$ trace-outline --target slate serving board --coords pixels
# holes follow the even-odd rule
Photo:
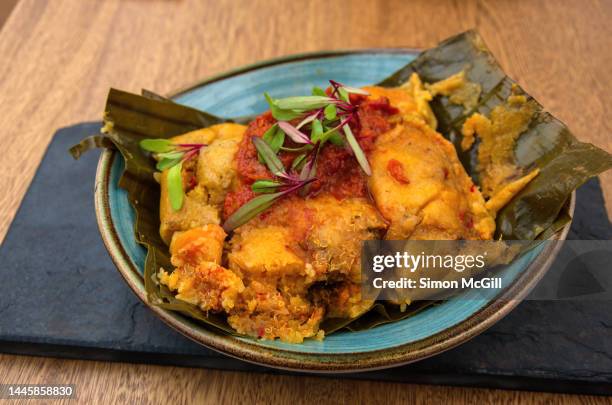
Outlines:
[[[0,288],[0,352],[101,360],[138,362],[275,373],[285,373],[224,356],[194,343],[168,327],[137,299],[115,269],[98,233],[94,212],[92,191],[98,153],[91,153],[74,162],[66,150],[85,136],[98,132],[100,123],[88,123],[62,129],[56,133],[0,249],[0,262],[4,267],[4,276]],[[342,376],[352,378],[424,383],[612,395],[612,313],[609,302],[551,302],[525,301],[488,331],[455,349],[414,364],[392,369]],[[612,239],[612,227],[607,217],[599,182],[595,178],[578,191],[576,213],[570,235],[572,239]]]

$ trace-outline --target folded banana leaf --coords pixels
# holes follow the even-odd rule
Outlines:
[[[225,333],[235,333],[223,317],[210,313],[205,313],[195,306],[176,299],[170,291],[157,281],[157,272],[160,267],[171,269],[168,247],[161,239],[159,232],[159,210],[160,192],[159,185],[154,179],[155,166],[150,156],[143,152],[139,145],[140,140],[147,138],[166,138],[227,121],[223,119],[195,109],[180,105],[148,91],[143,91],[143,97],[111,88],[108,96],[105,110],[103,134],[87,138],[71,149],[72,156],[77,157],[88,150],[99,146],[114,147],[119,150],[126,163],[125,170],[119,182],[119,186],[127,191],[129,200],[136,213],[134,228],[136,240],[147,249],[144,273],[145,287],[150,303],[166,309],[177,311],[210,325]]]
[[[537,106],[526,131],[519,136],[515,149],[515,164],[524,169],[539,168],[541,173],[497,214],[497,236],[507,240],[533,240],[539,237],[552,234],[570,220],[566,202],[573,191],[591,177],[596,176],[612,167],[612,155],[588,143],[579,142],[564,124],[545,111],[541,105],[527,95],[528,99]],[[383,81],[380,85],[389,87],[400,86],[415,71],[424,82],[434,83],[464,70],[468,81],[480,85],[481,91],[476,107],[468,109],[451,102],[448,97],[437,97],[430,103],[438,121],[438,131],[454,143],[460,158],[468,173],[478,182],[476,149],[466,152],[462,151],[460,144],[462,139],[461,130],[464,121],[475,112],[487,115],[496,107],[503,104],[511,94],[518,92],[525,93],[516,83],[505,74],[479,35],[472,30],[443,41],[439,46],[421,53],[418,58]]]
[[[88,150],[97,147],[116,147],[127,162],[119,186],[127,190],[130,202],[136,211],[135,237],[148,251],[145,267],[145,285],[149,300],[154,305],[180,312],[227,333],[234,333],[222,316],[206,313],[194,306],[176,299],[168,289],[158,283],[156,273],[160,267],[171,269],[168,248],[159,237],[159,186],[153,179],[154,161],[139,148],[138,142],[145,138],[167,138],[196,129],[227,121],[221,118],[179,104],[149,91],[143,91],[143,97],[111,88],[106,105],[104,133],[86,139],[71,149],[71,153],[76,157]],[[530,240],[548,238],[570,221],[568,200],[572,192],[588,179],[612,167],[612,156],[590,144],[579,142],[563,124],[546,112],[537,103],[537,113],[533,115],[527,130],[518,139],[515,150],[516,165],[526,169],[540,167],[540,174],[505,207],[498,213],[497,222],[498,235],[506,239]],[[438,131],[455,144],[461,160],[468,173],[478,182],[477,155],[474,150],[465,152],[460,149],[462,124],[474,111],[487,115],[496,106],[502,104],[517,87],[504,73],[477,33],[470,31],[449,39],[432,49],[423,52],[412,62],[378,84],[387,87],[400,86],[416,71],[424,82],[433,83],[464,70],[468,81],[479,85],[481,90],[477,102],[468,109],[451,101],[448,97],[438,96],[430,103],[438,121]],[[414,303],[403,313],[397,306],[379,302],[357,319],[327,319],[322,326],[327,334],[343,329],[362,330],[403,319],[433,304],[432,300]]]

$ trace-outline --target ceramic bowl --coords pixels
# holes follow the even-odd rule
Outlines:
[[[104,242],[117,268],[136,295],[170,326],[197,342],[217,351],[251,362],[278,368],[317,372],[345,372],[385,368],[413,362],[442,352],[458,345],[479,334],[509,313],[526,295],[547,270],[556,253],[554,244],[550,244],[539,252],[532,252],[524,256],[503,272],[506,288],[497,293],[492,290],[486,293],[470,291],[417,313],[407,319],[358,332],[339,332],[326,337],[323,341],[308,340],[301,344],[289,344],[278,341],[266,341],[224,334],[177,313],[161,309],[147,303],[142,274],[146,252],[135,240],[133,233],[134,213],[128,202],[126,192],[117,186],[124,166],[123,158],[116,152],[107,150],[102,153],[96,174],[95,197],[97,219]],[[276,98],[298,94],[308,94],[313,85],[324,86],[329,77],[349,85],[356,86],[376,83],[415,58],[417,53],[412,50],[384,49],[341,52],[321,52],[276,59],[224,73],[176,92],[173,97],[175,101],[225,117],[236,117],[260,113],[268,108],[262,95],[266,90]],[[569,224],[555,237],[564,239],[569,228]],[[569,212],[574,210],[573,195]]]

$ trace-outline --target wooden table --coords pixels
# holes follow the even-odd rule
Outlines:
[[[305,51],[371,47],[429,47],[457,32],[476,27],[507,71],[554,114],[568,124],[580,139],[590,141],[611,152],[612,60],[612,2],[595,1],[411,1],[316,1],[124,0],[21,0],[0,33],[0,148],[4,151],[0,160],[0,235],[2,240],[54,131],[59,127],[100,118],[109,86],[137,92],[143,87],[163,93],[224,70],[268,58]],[[0,382],[26,383],[77,383],[81,399],[104,401],[146,401],[190,400],[267,402],[272,399],[289,403],[295,395],[313,402],[413,401],[508,402],[543,402],[579,399],[571,396],[325,379],[313,377],[293,377],[154,366],[75,361],[0,355]],[[603,177],[606,200],[612,199],[612,174]],[[580,397],[583,401],[596,402],[600,399]]]

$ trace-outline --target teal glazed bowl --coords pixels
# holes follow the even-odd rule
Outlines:
[[[301,344],[290,344],[278,341],[267,341],[225,334],[180,314],[153,306],[148,303],[144,287],[143,270],[146,252],[136,241],[133,234],[134,212],[128,201],[126,192],[117,186],[124,167],[123,157],[115,151],[105,150],[100,158],[96,176],[95,193],[96,213],[103,240],[117,268],[136,295],[169,325],[188,337],[212,349],[246,361],[278,368],[317,372],[351,372],[392,367],[424,359],[459,345],[482,332],[509,313],[526,295],[545,273],[556,254],[555,244],[549,244],[544,248],[525,255],[501,274],[507,287],[500,292],[469,291],[434,306],[429,307],[404,320],[357,332],[338,332],[328,336],[322,341],[308,340]],[[219,75],[177,92],[173,96],[175,101],[224,117],[238,117],[260,113],[268,109],[262,93],[266,91],[276,98],[299,94],[308,94],[313,85],[323,86],[330,78],[352,86],[361,86],[378,82],[415,58],[418,53],[412,50],[383,49],[373,50],[323,52],[286,57],[253,65]],[[555,238],[564,239],[569,229],[569,224]],[[570,214],[574,209],[574,197],[572,196]]]

